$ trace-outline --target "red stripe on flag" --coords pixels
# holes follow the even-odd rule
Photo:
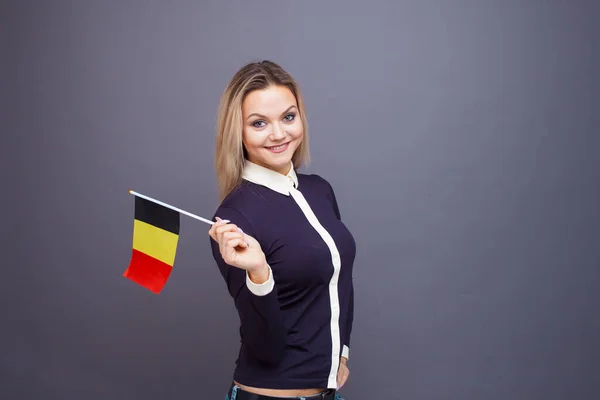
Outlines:
[[[130,263],[123,276],[137,283],[147,289],[157,294],[161,291],[169,277],[173,267],[146,254],[137,250],[133,249]]]

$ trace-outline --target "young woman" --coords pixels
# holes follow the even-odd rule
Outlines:
[[[309,153],[306,116],[302,96],[294,79],[278,65],[269,61],[247,64],[237,72],[225,90],[219,107],[215,162],[221,202],[214,216],[216,222],[209,231],[213,254],[239,314],[241,343],[232,383],[226,398],[230,400],[294,398],[303,399],[342,399],[337,391],[346,381],[349,375],[348,362],[354,303],[352,273],[356,247],[353,237],[341,220],[333,189],[327,181],[318,175],[300,174],[295,170],[308,161]]]

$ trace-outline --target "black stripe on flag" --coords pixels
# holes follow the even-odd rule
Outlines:
[[[180,213],[176,211],[145,199],[135,195],[135,213],[134,218],[138,220],[168,231],[178,235],[180,230]]]

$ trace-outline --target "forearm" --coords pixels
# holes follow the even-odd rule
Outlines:
[[[248,271],[248,277],[250,280],[250,284],[261,285],[267,283],[271,278],[272,280],[270,268],[266,263],[260,267],[254,270]]]
[[[283,356],[285,346],[286,330],[284,326],[279,303],[270,267],[266,266],[265,271],[248,272],[245,286],[241,290],[236,298],[236,304],[240,318],[242,330],[242,340],[255,357],[269,363],[278,363]]]

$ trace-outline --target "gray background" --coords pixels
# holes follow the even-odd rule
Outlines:
[[[131,253],[133,203],[130,188],[208,217],[218,204],[212,163],[215,117],[219,95],[234,72],[245,62],[267,58],[280,63],[297,78],[306,96],[314,162],[304,171],[320,173],[334,185],[343,216],[359,245],[355,269],[356,307],[349,381],[343,393],[347,399],[594,399],[600,397],[600,285],[600,180],[598,6],[591,1],[404,1],[398,2],[322,1],[55,1],[2,1],[0,32],[2,51],[2,240],[0,397],[4,399],[222,399],[229,384],[238,346],[237,315],[209,251],[208,226],[184,216],[176,268],[162,295],[155,296],[122,277]]]

